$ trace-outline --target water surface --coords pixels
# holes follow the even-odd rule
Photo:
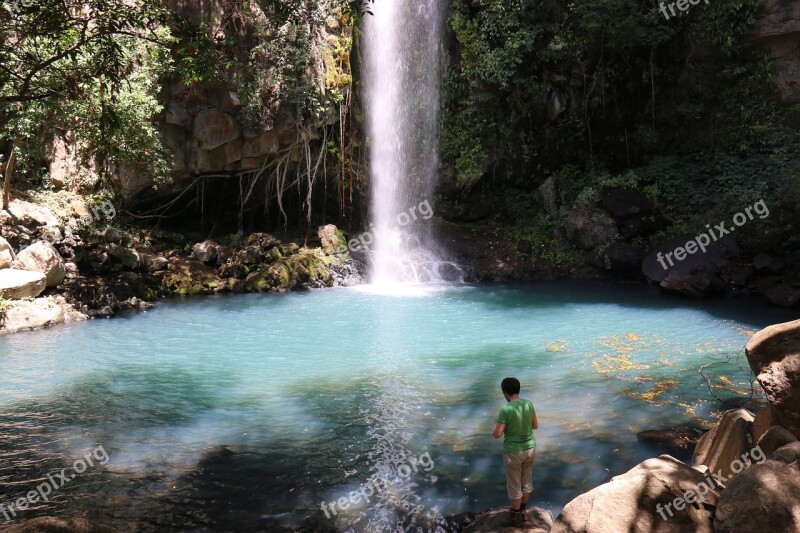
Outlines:
[[[102,446],[111,460],[87,469],[49,497],[12,517],[12,522],[46,514],[81,514],[123,530],[166,531],[268,531],[292,524],[315,530],[387,531],[418,524],[433,531],[440,516],[506,504],[500,442],[490,437],[494,416],[503,403],[498,382],[508,375],[519,377],[540,418],[533,504],[558,512],[566,501],[662,451],[636,441],[637,431],[686,423],[705,424],[725,405],[713,397],[698,367],[713,363],[706,371],[720,400],[743,398],[751,379],[742,350],[749,334],[767,325],[796,318],[789,312],[746,300],[695,302],[662,296],[654,289],[637,285],[558,283],[520,286],[463,286],[415,292],[413,297],[375,294],[367,290],[337,289],[290,295],[252,295],[171,300],[143,313],[0,338],[0,500],[7,502],[27,493],[48,474],[68,467],[96,446]],[[320,508],[379,478],[393,480],[369,499],[326,519]]]

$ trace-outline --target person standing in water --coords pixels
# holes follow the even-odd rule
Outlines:
[[[511,503],[510,516],[510,525],[518,525],[526,521],[527,517],[526,509],[529,498],[533,490],[532,479],[532,467],[534,462],[536,443],[533,430],[538,428],[538,420],[533,404],[528,400],[519,397],[521,387],[519,379],[508,377],[501,381],[501,390],[508,404],[501,408],[494,427],[493,435],[496,439],[504,435],[504,462],[508,496]]]

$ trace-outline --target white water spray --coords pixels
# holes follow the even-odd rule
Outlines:
[[[436,253],[427,218],[415,213],[415,209],[424,202],[430,204],[438,166],[437,149],[441,71],[440,62],[442,43],[444,2],[440,0],[377,0],[371,8],[374,15],[365,17],[365,78],[370,159],[371,213],[375,241],[370,253],[370,280],[373,285],[390,289],[404,282],[429,282],[456,277],[451,274],[457,267],[440,259]]]

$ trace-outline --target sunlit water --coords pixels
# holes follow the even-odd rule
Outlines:
[[[80,514],[123,530],[168,531],[269,531],[291,525],[316,530],[390,531],[415,524],[433,531],[443,516],[506,504],[500,442],[490,437],[494,416],[503,403],[498,382],[509,374],[519,377],[540,418],[533,504],[558,512],[566,501],[662,450],[637,442],[637,431],[709,420],[724,406],[712,398],[698,368],[701,364],[732,359],[708,370],[722,398],[736,397],[749,377],[741,350],[748,334],[768,324],[792,319],[792,314],[744,300],[698,303],[664,297],[647,287],[562,284],[415,289],[411,297],[341,289],[291,295],[253,295],[171,301],[144,313],[0,338],[0,481],[4,503],[24,495],[49,474],[67,467],[100,444],[111,460],[88,468],[44,501],[11,517],[13,522],[46,514]],[[383,476],[393,481],[371,496],[326,519],[321,507]]]

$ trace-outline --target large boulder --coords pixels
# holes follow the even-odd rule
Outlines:
[[[20,200],[12,200],[9,205],[8,212],[11,216],[13,221],[17,224],[25,226],[29,228],[37,228],[43,226],[47,226],[56,227],[60,226],[60,221],[49,208],[33,203]]]
[[[776,419],[784,427],[796,436],[800,436],[800,320],[770,326],[756,333],[747,344],[746,353],[750,366],[763,389]]]
[[[19,269],[28,270],[45,274],[47,287],[55,287],[59,285],[64,281],[66,274],[64,262],[62,258],[53,245],[48,242],[42,241],[38,241],[23,250],[17,255],[17,259],[14,263],[14,267]]]
[[[749,441],[754,415],[745,409],[733,409],[725,412],[716,425],[699,440],[694,452],[693,458],[696,464],[706,465],[712,473],[720,473],[728,480],[739,472],[732,471],[739,466],[734,466],[752,447]]]
[[[46,277],[43,273],[17,269],[4,269],[0,271],[0,296],[6,299],[16,300],[26,298],[34,298],[40,295],[46,288],[47,284]]]
[[[751,466],[731,481],[720,496],[714,522],[714,531],[718,533],[767,532],[784,532],[797,531],[800,526],[800,443],[796,442],[780,449],[770,456],[765,462]]]
[[[551,533],[601,533],[618,532],[641,533],[656,531],[663,533],[682,533],[688,531],[707,533],[713,532],[711,512],[704,506],[714,507],[718,495],[701,472],[668,455],[663,455],[658,458],[646,460],[623,475],[614,477],[611,481],[579,496],[567,504],[551,529]],[[709,488],[700,499],[696,491],[701,485]],[[695,496],[686,497],[690,493]]]
[[[4,319],[0,329],[0,333],[13,333],[21,331],[37,329],[67,322],[86,319],[85,315],[77,311],[60,296],[52,297],[37,298],[30,301],[18,301],[6,311]]]
[[[13,249],[6,239],[0,236],[0,269],[9,268],[16,257]]]
[[[193,245],[192,250],[195,258],[204,263],[209,263],[213,261],[217,258],[218,250],[218,245],[215,241],[207,240]]]

